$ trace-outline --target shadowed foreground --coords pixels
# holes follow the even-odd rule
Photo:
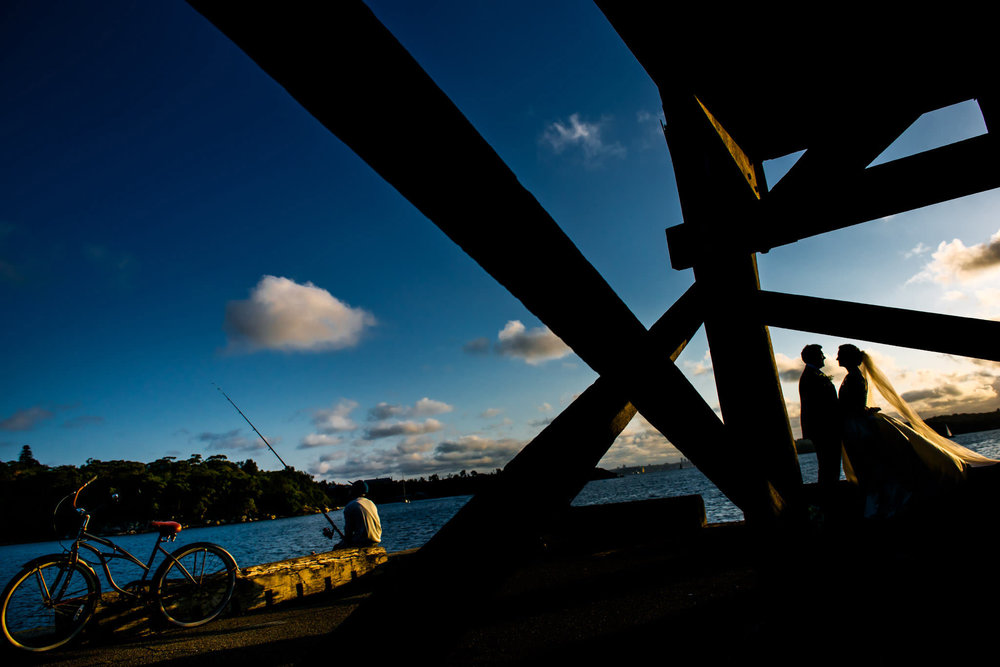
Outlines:
[[[990,558],[988,531],[950,524],[946,526],[912,528],[872,525],[831,528],[780,541],[770,540],[766,551],[743,524],[711,525],[695,535],[629,544],[553,544],[508,578],[481,618],[452,646],[440,646],[438,655],[408,657],[449,665],[517,664],[557,658],[562,663],[594,664],[597,660],[629,658],[706,658],[759,656],[782,662],[808,658],[814,662],[872,661],[950,655],[967,641],[970,627],[983,627],[993,621],[993,612],[980,609],[997,594],[997,585],[976,572],[976,564]],[[365,597],[365,590],[357,587],[312,601],[220,621],[195,630],[167,630],[155,636],[104,644],[98,635],[66,650],[39,657],[14,655],[14,662],[58,665],[113,664],[206,664],[245,661],[249,664],[308,664],[343,659],[349,650],[330,649],[329,635]],[[413,615],[433,613],[432,605],[413,600]],[[369,661],[379,665],[387,646],[368,651]],[[397,635],[385,627],[384,640],[389,645]],[[4,650],[5,665],[12,653]]]

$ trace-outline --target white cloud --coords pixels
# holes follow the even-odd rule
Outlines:
[[[773,354],[780,381],[798,381],[805,366],[804,362],[799,358],[792,358],[782,353],[778,352]]]
[[[380,402],[374,407],[369,410],[369,420],[383,420],[398,417],[404,415],[408,408],[403,406],[384,402]]]
[[[313,415],[313,424],[322,433],[327,434],[350,431],[357,428],[357,424],[348,416],[358,405],[356,401],[344,399],[332,408],[316,410]]]
[[[993,411],[1000,407],[1000,396],[998,392],[998,375],[995,369],[965,359],[953,359],[956,367],[952,370],[943,370],[923,368],[902,370],[887,374],[897,392],[924,418],[945,414]],[[888,409],[880,397],[875,396],[875,403]]]
[[[369,411],[369,420],[383,420],[395,418],[417,418],[438,415],[450,412],[454,409],[452,405],[437,400],[424,397],[419,400],[412,406],[405,406],[381,402]]]
[[[369,313],[359,308],[352,308],[321,288],[310,283],[299,284],[287,278],[265,275],[253,289],[249,299],[229,302],[226,307],[224,328],[227,333],[230,351],[253,351],[267,349],[286,351],[317,351],[341,349],[357,345],[365,329],[375,324],[375,318]]]
[[[678,460],[683,457],[678,450],[640,414],[636,414],[619,436],[598,465],[608,469],[624,466],[655,464]]]
[[[411,412],[412,416],[419,417],[443,414],[453,410],[453,406],[443,402],[424,397],[417,401]]]
[[[496,417],[502,414],[503,410],[498,408],[488,408],[480,414],[480,417],[489,419]]]
[[[712,358],[711,357],[710,350],[706,350],[702,360],[695,362],[687,361],[683,362],[686,367],[694,376],[706,374],[713,372]]]
[[[907,282],[932,281],[945,285],[968,283],[1000,267],[1000,230],[986,242],[967,247],[962,240],[956,238],[949,242],[941,242],[936,251],[931,254],[932,260],[926,264],[923,270]]]
[[[455,473],[461,470],[485,472],[491,472],[496,468],[502,468],[523,446],[524,442],[507,439],[490,439],[475,435],[468,435],[434,444],[427,442],[406,440],[391,448],[359,450],[345,455],[341,453],[323,457],[310,468],[310,472],[332,479],[351,479],[391,475],[409,477]]]
[[[925,246],[922,242],[918,242],[918,244],[913,248],[911,250],[904,253],[904,257],[907,258],[922,255],[929,251],[931,247]]]
[[[412,421],[403,421],[399,422],[383,423],[373,426],[366,430],[364,437],[367,440],[373,440],[403,435],[408,436],[421,435],[442,430],[444,426],[443,422],[430,418],[422,422]]]
[[[301,449],[308,449],[318,447],[323,447],[340,445],[343,441],[341,437],[322,433],[318,434],[309,434],[304,437],[298,448]]]
[[[990,313],[995,313],[1000,306],[1000,289],[994,288],[984,288],[974,291],[974,295],[979,305],[986,309]]]
[[[573,113],[566,122],[557,121],[550,124],[542,134],[541,141],[557,154],[561,154],[568,150],[579,150],[582,155],[584,163],[589,166],[594,166],[598,164],[606,157],[614,157],[621,158],[625,156],[627,150],[619,142],[609,143],[605,142],[601,135],[603,127],[607,121],[593,122],[586,122],[581,120],[579,114]]]
[[[547,361],[564,357],[572,353],[571,349],[560,339],[546,327],[541,327],[529,330],[518,320],[513,320],[508,322],[498,334],[498,339],[495,347],[499,354],[521,359],[531,365],[536,365]]]

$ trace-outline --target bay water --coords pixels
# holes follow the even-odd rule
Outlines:
[[[329,551],[334,543],[322,535],[322,530],[329,525],[321,514],[309,516],[181,530],[175,543],[166,545],[170,551],[184,544],[202,541],[214,542],[228,550],[242,567]],[[742,521],[743,515],[700,471],[692,467],[589,482],[574,501],[574,505],[602,504],[695,494],[703,496],[708,522]],[[391,553],[421,546],[469,500],[469,495],[400,503],[382,504],[378,506],[383,529],[383,546]],[[0,583],[8,582],[25,562],[36,556],[63,552],[70,541],[0,546]],[[958,435],[953,440],[991,457],[1000,458],[1000,430]],[[114,541],[146,562],[156,540],[154,534],[115,536]],[[141,577],[142,569],[121,559],[112,563],[112,573],[118,583],[123,584]],[[814,453],[799,456],[804,482],[816,481],[816,459]],[[334,511],[329,515],[342,528],[343,522],[342,511]],[[102,590],[112,590],[102,573]],[[509,522],[514,523],[520,518],[512,514]],[[162,557],[158,557],[153,565],[155,569]]]

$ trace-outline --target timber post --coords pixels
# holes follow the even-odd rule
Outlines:
[[[748,519],[765,518],[776,509],[771,503],[772,490],[777,492],[785,504],[796,504],[801,492],[801,475],[773,355],[769,331],[756,315],[760,287],[755,255],[733,242],[754,222],[754,216],[766,187],[762,170],[695,95],[664,95],[664,110],[667,120],[664,131],[674,164],[684,223],[693,238],[705,239],[693,257],[693,268],[701,296],[718,395],[728,439],[743,450],[741,459],[748,465],[746,476],[762,496],[745,509]]]

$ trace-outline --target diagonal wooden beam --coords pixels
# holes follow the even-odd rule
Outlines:
[[[694,274],[705,301],[705,322],[720,405],[728,434],[748,450],[748,475],[768,480],[784,499],[794,504],[801,491],[801,474],[777,374],[769,332],[755,318],[751,307],[759,285],[755,255],[724,240],[746,225],[745,217],[763,201],[764,194],[746,186],[750,179],[747,172],[754,159],[738,148],[738,137],[732,138],[696,96],[678,91],[662,98],[667,121],[665,133],[671,156],[686,227],[696,228],[701,236],[717,239],[710,251],[695,254]],[[746,376],[754,377],[754,392],[747,393]]]
[[[810,237],[899,213],[1000,187],[1000,146],[993,134],[986,134],[868,168],[823,192],[812,190],[793,191],[789,188],[779,192],[777,188],[747,215],[741,228],[734,230],[726,244],[754,252],[763,252]],[[667,230],[672,265],[676,270],[693,266],[700,254],[713,252],[718,243],[685,223]]]
[[[892,345],[1000,362],[1000,322],[798,295],[761,291],[757,298],[757,310],[761,322],[770,326],[840,337],[853,338]]]
[[[825,193],[812,188],[798,192],[774,190],[762,210],[760,220],[768,222],[758,226],[760,240],[752,244],[759,252],[823,233],[852,226],[864,222],[1000,187],[1000,162],[997,158],[999,145],[993,134],[986,134],[865,169],[854,176],[847,175],[843,188],[832,185]]]
[[[818,195],[845,194],[854,178],[887,148],[919,117],[921,113],[904,106],[895,108],[890,101],[887,108],[877,107],[868,113],[850,118],[843,118],[840,123],[828,128],[825,136],[815,141],[779,181],[771,186],[769,197],[779,198],[791,191],[793,197],[810,198]]]
[[[492,486],[477,494],[415,554],[382,577],[379,588],[336,631],[342,647],[358,647],[364,658],[370,641],[378,641],[385,628],[393,628],[392,655],[400,658],[423,654],[431,648],[441,652],[488,609],[493,593],[506,577],[536,551],[539,538],[549,531],[589,479],[591,472],[637,411],[615,384],[601,377],[540,433],[498,475]],[[702,323],[693,287],[650,329],[649,338],[662,351],[659,357],[675,360]],[[413,600],[420,600],[421,613],[413,615]],[[393,650],[398,647],[403,655],[396,656]]]
[[[193,6],[239,46],[326,127],[332,131],[514,295],[596,371],[619,386],[642,411],[653,413],[658,428],[669,423],[675,444],[683,445],[707,466],[702,470],[738,505],[747,494],[748,484],[740,467],[733,464],[724,428],[710,408],[669,359],[656,368],[656,382],[644,376],[652,369],[638,369],[622,361],[634,355],[652,359],[645,328],[456,107],[367,8],[359,1],[281,5],[191,0]]]

